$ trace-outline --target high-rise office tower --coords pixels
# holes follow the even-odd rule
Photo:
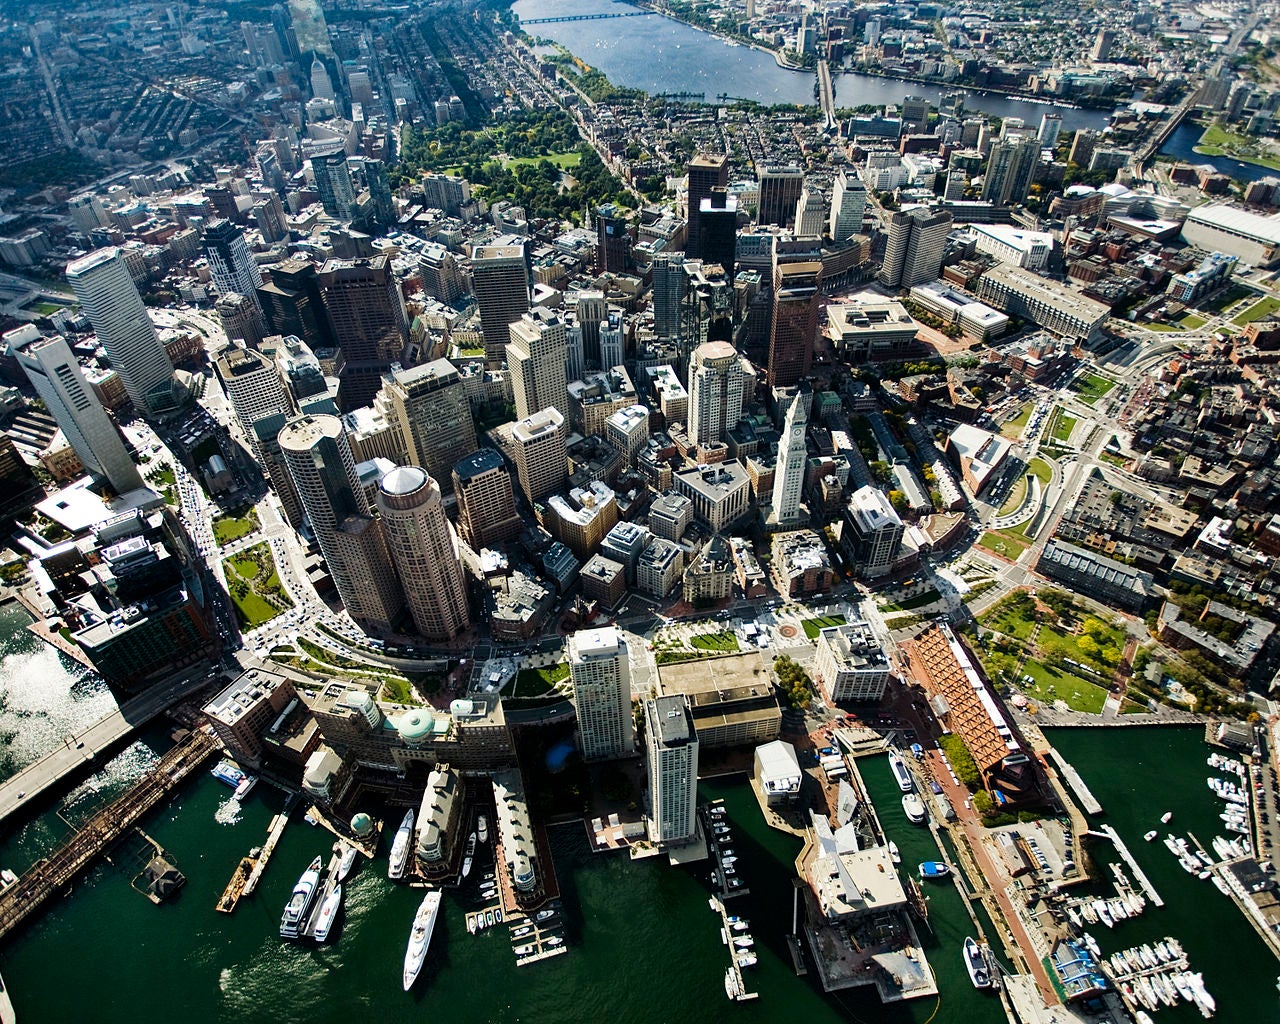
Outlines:
[[[510,339],[508,327],[530,308],[528,275],[523,245],[478,246],[473,250],[472,265],[473,284],[481,319],[487,363],[492,366],[500,365],[506,358],[506,346]]]
[[[377,504],[387,545],[418,635],[430,641],[450,640],[470,627],[471,621],[462,569],[455,546],[453,532],[445,513],[438,484],[421,467],[410,466],[395,468],[384,476],[378,486]]]
[[[705,265],[720,265],[728,278],[732,280],[735,269],[738,207],[737,198],[729,196],[724,188],[714,187],[701,203],[697,227],[699,241],[698,250]]]
[[[264,312],[269,334],[298,338],[313,349],[331,349],[337,346],[315,266],[304,258],[290,258],[267,269],[267,280],[258,291],[258,300]]]
[[[774,387],[794,385],[807,375],[811,367],[818,322],[818,309],[823,265],[819,261],[779,262],[775,256],[773,301],[768,357],[768,383]]]
[[[355,205],[356,195],[344,146],[340,142],[314,152],[310,159],[316,186],[323,208],[329,216],[342,221],[350,221]]]
[[[178,397],[173,365],[160,340],[119,249],[112,247],[98,250],[68,264],[66,274],[86,316],[94,329],[136,410],[144,415],[169,411],[177,405]]]
[[[597,236],[596,267],[599,272],[609,272],[619,274],[628,273],[631,267],[631,255],[632,241],[627,222],[622,210],[614,204],[610,203],[598,207],[596,216]]]
[[[625,343],[622,320],[620,315],[615,312],[610,314],[600,328],[600,356],[602,368],[609,369],[623,364],[625,355]]]
[[[379,159],[365,159],[364,164],[365,180],[373,206],[373,219],[375,224],[381,227],[386,227],[394,224],[396,220],[396,210],[385,163]]]
[[[1117,37],[1117,33],[1110,29],[1100,29],[1097,34],[1092,52],[1092,60],[1096,62],[1106,61]]]
[[[581,326],[575,322],[570,322],[566,329],[566,380],[571,381],[582,380],[586,367],[583,346],[583,334]]]
[[[336,99],[330,76],[324,64],[318,56],[314,58],[310,73],[310,79],[313,97],[332,101]]]
[[[929,98],[918,96],[906,96],[901,106],[901,117],[904,124],[904,130],[909,127],[914,131],[922,131],[927,124],[931,106]]]
[[[1102,136],[1096,129],[1077,129],[1074,135],[1071,148],[1069,152],[1068,161],[1082,167],[1088,167],[1094,151]]]
[[[756,220],[759,225],[772,224],[789,228],[793,223],[796,206],[804,185],[804,173],[797,165],[767,166],[758,173],[759,195]]]
[[[651,699],[645,702],[646,726],[645,734],[650,800],[649,835],[652,841],[664,844],[681,843],[691,838],[696,832],[696,803],[699,743],[695,726],[686,695],[676,694]]]
[[[318,276],[340,354],[338,363],[339,405],[344,411],[369,405],[381,384],[382,375],[401,359],[408,335],[408,324],[405,306],[387,255],[380,254],[369,259],[326,261]]]
[[[565,321],[557,314],[543,307],[537,307],[509,325],[510,342],[505,346],[517,418],[525,419],[546,408],[555,407],[567,420],[570,414],[566,375],[567,345]]]
[[[1060,114],[1046,113],[1042,116],[1037,135],[1042,149],[1055,150],[1062,130],[1062,118]]]
[[[536,502],[563,491],[568,481],[566,419],[556,407],[551,406],[513,424],[510,432],[512,456],[521,488],[529,502]]]
[[[215,313],[224,332],[230,340],[242,340],[249,348],[257,348],[261,343],[265,335],[265,325],[262,310],[257,306],[256,298],[243,295],[236,292],[227,292],[220,296],[215,305]]]
[[[686,209],[687,213],[687,235],[686,252],[689,257],[707,259],[702,248],[702,237],[700,232],[701,205],[714,188],[724,189],[728,182],[728,159],[724,154],[714,155],[698,154],[687,165],[688,180]]]
[[[700,445],[722,442],[741,418],[754,393],[755,375],[750,363],[728,342],[715,341],[702,344],[692,354],[689,371],[689,412],[688,435],[695,444]]]
[[[801,384],[802,393],[796,395],[788,408],[779,445],[775,469],[772,504],[774,518],[779,525],[792,525],[800,521],[800,507],[808,460],[807,455],[806,432],[812,394],[807,384]]]
[[[510,474],[500,453],[488,448],[476,451],[460,460],[453,469],[452,477],[458,510],[458,527],[463,540],[475,551],[517,538],[524,526],[516,510]]]
[[[95,194],[82,194],[68,199],[68,210],[73,222],[80,233],[87,235],[93,231],[112,226],[112,220],[101,201]]]
[[[921,206],[907,211],[896,212],[890,217],[888,236],[879,279],[885,286],[906,288],[938,278],[947,240],[952,226],[952,216],[944,211],[929,211]]]
[[[832,241],[838,244],[861,232],[867,197],[866,188],[856,174],[848,175],[841,170],[836,177],[833,190],[829,228]]]
[[[982,200],[999,205],[1013,205],[1025,202],[1040,160],[1041,144],[1036,135],[1016,135],[993,142],[984,176]]]
[[[249,249],[242,229],[231,221],[219,218],[206,223],[202,236],[203,250],[208,262],[214,282],[221,294],[235,293],[256,298],[256,291],[262,284],[261,272]]]
[[[612,759],[632,755],[634,747],[628,644],[615,626],[581,630],[570,635],[568,641],[568,659],[578,720],[582,755],[585,761]]]
[[[332,416],[302,416],[286,422],[277,439],[300,501],[335,586],[349,614],[356,620],[381,628],[390,628],[404,607],[404,596],[391,563],[380,522],[372,516],[358,477],[352,452],[339,418]]]
[[[855,572],[862,578],[872,578],[887,574],[898,554],[905,528],[902,521],[883,492],[873,486],[863,486],[854,492],[845,511],[841,541],[842,551]]]
[[[4,334],[5,348],[13,355],[87,471],[104,479],[119,494],[144,486],[141,476],[118,430],[85,379],[69,346],[60,336],[43,337],[33,325],[28,324]]]
[[[257,199],[250,212],[254,221],[265,242],[271,243],[282,241],[287,238],[289,231],[287,216],[279,195],[274,190]],[[260,158],[260,162],[269,154],[274,160],[274,154],[268,149]]]
[[[405,370],[397,370],[382,386],[391,411],[398,423],[412,463],[425,469],[434,481],[439,481],[446,489],[452,487],[452,469],[462,457],[476,450],[476,435],[469,401],[456,367],[447,360],[440,359]]]
[[[421,274],[425,294],[438,298],[443,302],[451,304],[463,297],[465,291],[457,261],[453,254],[443,246],[436,243],[426,242],[423,247],[419,260],[419,270]]]
[[[608,303],[603,291],[593,290],[578,291],[575,312],[576,320],[582,331],[584,363],[587,368],[607,368],[602,362],[600,355],[600,333],[602,324],[606,323],[608,316]]]
[[[294,407],[290,394],[275,362],[257,351],[231,347],[224,350],[215,360],[214,367],[245,434],[249,437],[255,455],[261,462],[263,455],[253,428],[256,422],[266,416],[291,413]]]
[[[679,253],[662,252],[655,255],[652,265],[654,329],[658,338],[664,340],[678,340],[680,335],[681,309],[687,280],[682,257]]]
[[[799,237],[820,237],[823,233],[824,223],[827,218],[827,213],[823,195],[818,189],[807,186],[802,189],[797,203],[794,221],[794,234]]]

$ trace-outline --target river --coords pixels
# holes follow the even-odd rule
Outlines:
[[[1194,149],[1204,131],[1203,126],[1190,122],[1184,122],[1174,132],[1161,150],[1161,154],[1192,164],[1210,164],[1220,172],[1240,181],[1254,181],[1266,177],[1280,177],[1280,172],[1254,164],[1247,163],[1227,157],[1210,157],[1195,153]]]
[[[814,104],[814,73],[792,71],[779,67],[771,54],[732,42],[660,15],[651,15],[529,25],[525,29],[531,36],[553,39],[605,74],[616,85],[642,89],[650,93],[704,93],[710,103],[721,93],[766,104]],[[841,74],[834,78],[837,107],[899,104],[906,95],[925,95],[936,105],[946,89],[864,74]],[[1049,109],[1062,115],[1064,130],[1106,125],[1106,112],[1068,107],[1056,108],[1044,103],[967,90],[966,107],[997,117],[1017,116],[1035,125]],[[517,0],[512,9],[523,21],[597,13],[616,13],[628,9],[610,0]]]

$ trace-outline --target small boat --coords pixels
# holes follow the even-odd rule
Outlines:
[[[905,814],[912,823],[920,824],[925,821],[926,814],[924,806],[917,795],[913,793],[908,793],[902,797],[902,807]]]
[[[8,989],[2,978],[0,978],[0,1024],[16,1024],[16,1016]]]
[[[535,922],[543,922],[555,916],[556,910],[548,908],[547,909],[539,910],[535,916]]]
[[[252,790],[258,781],[257,776],[249,776],[245,777],[236,787],[233,796],[238,801],[243,801]]]
[[[503,911],[500,909],[495,909],[494,914],[496,924],[497,923],[501,923],[503,919]]]
[[[317,943],[323,943],[327,941],[331,930],[341,909],[342,897],[342,886],[338,883],[321,905],[317,921],[313,931],[312,936]]]
[[[893,841],[888,842],[888,848],[891,859],[894,864],[901,864],[901,857],[899,849]]]
[[[476,935],[478,928],[476,915],[472,914],[467,914],[467,927],[469,934]]]
[[[461,868],[461,876],[465,879],[471,873],[473,862],[473,856],[465,856]]]
[[[737,965],[742,968],[753,967],[758,963],[758,959],[755,954],[750,953],[746,953],[736,958]]]
[[[1160,821],[1165,824],[1169,823],[1172,820],[1173,814],[1170,810],[1161,815]]]
[[[945,862],[937,861],[926,861],[919,864],[919,874],[922,879],[931,880],[936,880],[945,878],[950,875],[951,869]]]
[[[487,928],[495,924],[495,912],[492,910],[488,910],[485,914],[485,923]]]
[[[532,933],[534,929],[532,925],[527,925],[515,929],[512,933],[512,938],[521,938]]]
[[[248,778],[247,774],[240,769],[232,761],[224,759],[217,764],[211,771],[212,776],[235,790]]]
[[[0,869],[0,890],[7,888],[17,883],[19,879],[17,874],[9,868]]]
[[[899,788],[903,793],[911,793],[914,789],[914,784],[909,771],[900,755],[896,751],[889,754],[889,764]]]
[[[1099,945],[1094,937],[1090,933],[1085,933],[1081,936],[1086,947],[1095,958],[1099,958],[1101,955]]]
[[[513,952],[518,956],[523,956],[533,954],[537,948],[535,944],[525,944],[513,948]]]
[[[742,994],[742,989],[735,971],[731,967],[726,969],[724,981],[725,991],[728,998],[732,1000],[737,1000]]]
[[[1143,838],[1146,842],[1150,842],[1159,836],[1157,830],[1151,830],[1144,834]]]
[[[407,863],[412,836],[415,814],[412,808],[405,814],[393,840],[389,861],[388,877],[393,880],[397,880],[403,877]]]
[[[488,823],[486,815],[482,814],[478,816],[478,825],[476,835],[481,844],[487,843],[488,839]]]
[[[544,940],[544,946],[551,947],[553,948],[558,946],[564,944],[564,938],[560,936],[552,936]]]
[[[753,947],[754,941],[750,935],[742,935],[732,939],[732,944],[739,949],[749,949]]]
[[[473,857],[475,853],[477,844],[477,834],[473,831],[468,837],[465,849],[465,856],[469,857]]]
[[[295,939],[299,937],[319,884],[319,877],[322,866],[321,858],[317,856],[300,877],[294,887],[281,919],[280,932],[282,938]]]
[[[341,857],[335,877],[339,883],[345,881],[353,868],[359,852],[355,846],[343,840],[340,844],[342,850]]]
[[[1226,882],[1219,875],[1212,875],[1212,882],[1224,895],[1231,896],[1231,891]]]
[[[403,991],[409,991],[420,972],[429,946],[440,907],[441,894],[437,889],[427,893],[419,907],[414,919],[404,961],[403,980]]]
[[[985,955],[978,943],[971,937],[966,937],[963,948],[965,965],[973,986],[978,989],[987,989],[992,987],[990,968]]]

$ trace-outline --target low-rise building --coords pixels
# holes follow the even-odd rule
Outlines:
[[[654,538],[640,554],[636,567],[636,586],[639,591],[660,601],[665,599],[679,583],[684,565],[682,549],[676,544],[661,538]]]
[[[555,591],[537,579],[515,570],[509,577],[503,577],[500,586],[489,592],[489,614],[491,631],[495,640],[519,641],[539,634],[549,615],[555,601]]]
[[[890,665],[882,645],[869,624],[864,621],[855,621],[842,625],[827,627],[819,631],[813,678],[821,687],[832,704],[878,702],[883,696],[890,674]]]
[[[961,424],[948,436],[945,449],[974,495],[979,496],[999,475],[1012,448],[1011,442],[1000,436],[968,424]]]
[[[262,736],[272,721],[287,711],[297,700],[296,690],[291,679],[281,674],[261,669],[250,669],[236,678],[202,708],[202,714],[223,746],[236,758],[247,763],[257,764],[263,752]]]
[[[804,530],[773,534],[771,541],[771,570],[776,588],[782,594],[793,599],[825,593],[834,585],[835,575],[826,546],[821,536],[812,530]]]
[[[1142,611],[1152,592],[1153,578],[1151,573],[1134,569],[1122,563],[1095,552],[1064,542],[1055,537],[1049,540],[1037,564],[1037,570],[1043,575],[1089,596],[1131,611]]]
[[[778,737],[781,727],[781,708],[774,684],[770,665],[760,652],[748,652],[660,666],[658,670],[660,692],[665,695],[684,695],[688,699],[699,742],[704,746],[715,747],[763,743]]]
[[[459,824],[464,805],[460,775],[447,764],[438,764],[430,773],[416,820],[418,831],[417,857],[426,866],[451,864],[460,834]]]
[[[579,576],[583,597],[599,602],[605,609],[613,609],[620,603],[627,593],[626,566],[603,555],[597,553],[580,570]]]
[[[824,333],[840,354],[851,362],[864,362],[900,356],[911,350],[920,327],[900,301],[872,293],[860,293],[842,304],[827,306],[827,326]]]
[[[1003,334],[1009,326],[1009,317],[943,281],[936,281],[913,286],[909,297],[923,309],[960,328],[965,336],[978,341],[987,341]]]
[[[756,748],[754,755],[754,777],[769,806],[787,806],[794,803],[799,796],[804,776],[799,764],[795,749],[791,744],[781,740],[775,740]]]
[[[696,607],[726,599],[731,595],[734,576],[733,561],[728,541],[718,534],[710,540],[691,560],[683,578],[683,597],[686,602]]]
[[[1026,318],[1057,335],[1087,342],[1094,339],[1111,313],[1108,306],[1083,296],[1064,285],[1049,280],[1016,266],[1000,265],[983,274],[978,283],[978,299],[1012,316]]]

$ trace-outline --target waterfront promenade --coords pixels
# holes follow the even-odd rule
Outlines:
[[[26,767],[0,785],[0,822],[33,801],[74,773],[96,762],[98,758],[126,737],[184,698],[211,682],[206,666],[200,666],[153,687],[142,694],[120,705],[116,711],[77,733],[64,738],[61,746]]]

